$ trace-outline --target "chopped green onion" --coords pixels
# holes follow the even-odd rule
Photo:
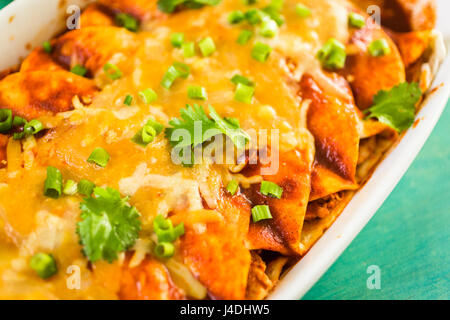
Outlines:
[[[324,68],[333,70],[334,69],[342,69],[345,65],[346,57],[345,46],[337,40],[331,37],[319,51],[317,55],[318,58]]]
[[[257,42],[254,46],[251,52],[251,54],[252,58],[260,62],[265,62],[268,58],[272,50],[272,48],[266,44],[265,44],[261,42]]]
[[[268,205],[256,205],[258,206],[254,206],[251,210],[253,222],[257,222],[262,220],[271,219],[272,219],[272,216]]]
[[[174,232],[174,236],[177,238],[178,238],[183,235],[185,234],[184,223],[182,222],[180,223],[176,226],[173,228]]]
[[[183,52],[183,56],[186,58],[189,58],[195,56],[195,46],[194,42],[187,42],[182,44],[181,48]]]
[[[169,258],[173,256],[175,249],[174,245],[172,243],[168,242],[161,242],[156,245],[154,251],[155,255],[159,258]]]
[[[231,12],[228,17],[228,22],[231,24],[236,24],[242,22],[245,18],[245,14],[238,10],[235,11]]]
[[[257,0],[242,0],[243,4],[248,5],[252,5],[257,3],[259,1]]]
[[[89,197],[92,193],[95,187],[95,184],[92,182],[86,179],[83,179],[79,181],[78,186],[78,192],[83,195]]]
[[[387,39],[380,39],[373,41],[369,46],[368,51],[369,49],[369,54],[374,57],[379,57],[384,56],[390,53],[391,51],[389,44],[386,40]]]
[[[170,38],[170,41],[173,47],[180,48],[184,42],[184,33],[178,32],[177,33],[173,33]]]
[[[118,13],[115,18],[116,22],[119,26],[123,27],[130,31],[134,32],[138,31],[139,25],[138,21],[133,17],[130,15],[123,13]]]
[[[297,4],[295,8],[295,11],[298,16],[302,18],[305,18],[311,15],[311,10],[309,8],[302,4]]]
[[[12,111],[9,109],[0,109],[0,133],[6,133],[10,131],[8,130],[11,130],[13,123],[12,115]]]
[[[241,45],[245,45],[252,37],[253,36],[253,32],[248,30],[242,30],[239,35],[237,39],[237,43]]]
[[[71,72],[79,76],[85,76],[88,70],[83,66],[78,64],[71,68],[70,72]]]
[[[283,188],[272,182],[266,181],[262,181],[260,189],[260,192],[264,195],[269,195],[279,199],[281,198],[283,192]]]
[[[37,253],[31,258],[30,263],[30,268],[36,272],[41,279],[46,279],[52,276],[57,273],[57,267],[56,262],[54,258],[51,254],[39,253]]]
[[[27,121],[23,118],[18,116],[14,116],[12,124],[15,127],[19,127],[26,124]]]
[[[91,163],[95,163],[97,165],[105,168],[110,158],[110,156],[106,150],[102,148],[98,147],[99,148],[94,149],[91,154],[87,160],[87,162]]]
[[[248,104],[249,104],[253,101],[252,100],[255,89],[254,87],[245,85],[241,83],[238,83],[235,91],[234,100]]]
[[[160,214],[156,216],[153,221],[153,227],[155,230],[158,229],[169,229],[173,227],[172,223],[170,219],[165,219],[163,215]]]
[[[66,195],[72,195],[76,194],[76,193],[78,189],[77,183],[73,180],[67,180],[65,184],[63,189],[63,193]]]
[[[16,140],[20,140],[24,138],[25,137],[25,133],[23,131],[21,132],[17,132],[13,134],[13,139]]]
[[[277,33],[278,31],[278,27],[277,23],[273,20],[269,18],[267,18],[262,21],[259,33],[261,36],[270,38],[274,37]]]
[[[133,142],[140,145],[144,147],[146,146],[153,141],[155,137],[163,131],[164,127],[164,126],[155,120],[153,119],[149,119],[144,126],[144,127],[139,130],[132,139]]]
[[[248,23],[252,25],[256,25],[262,22],[265,15],[265,13],[257,9],[251,9],[244,13],[245,18],[248,22]]]
[[[125,97],[124,102],[124,104],[128,106],[130,106],[133,100],[133,97],[129,94]]]
[[[187,78],[190,72],[190,68],[186,64],[179,62],[174,62],[168,69],[164,75],[161,81],[161,86],[162,86],[167,89],[169,89],[172,85],[175,80],[180,77],[183,78]]]
[[[139,92],[138,95],[142,101],[143,102],[147,104],[151,103],[157,100],[158,97],[156,93],[153,89],[149,88]]]
[[[116,80],[121,78],[123,74],[122,73],[120,69],[114,64],[110,63],[106,63],[103,68],[104,72],[108,75],[107,76],[113,80]]]
[[[263,8],[262,11],[267,14],[270,18],[276,22],[278,26],[282,26],[284,23],[284,19],[279,10],[271,6],[270,6]]]
[[[200,86],[189,86],[187,89],[187,93],[189,98],[191,99],[206,100],[207,98],[207,93],[205,88]]]
[[[208,37],[201,40],[198,45],[203,56],[206,57],[207,57],[213,54],[216,49],[215,44],[212,38],[210,37]]]
[[[241,75],[237,74],[230,79],[230,81],[235,84],[237,84],[236,85],[240,83],[249,86],[254,86],[255,84],[254,82],[247,78]]]
[[[174,66],[170,66],[164,75],[161,81],[161,84],[164,88],[169,89],[172,85],[175,80],[179,77],[179,73],[178,72]]]
[[[271,0],[270,7],[271,7],[279,11],[282,10],[283,4],[284,4],[284,0]]]
[[[49,41],[45,41],[43,44],[43,48],[46,53],[51,53],[52,51],[52,46],[50,42]]]
[[[348,16],[348,22],[350,26],[356,28],[360,29],[365,26],[365,20],[363,16],[354,12],[350,12]]]
[[[39,120],[33,119],[25,124],[24,127],[24,133],[27,135],[32,135],[36,134],[42,130],[43,130],[43,125]]]
[[[226,188],[228,192],[232,195],[235,195],[239,187],[239,183],[235,180],[231,180],[228,184]]]
[[[50,197],[56,199],[60,197],[62,190],[62,175],[60,171],[56,168],[48,165],[47,170],[47,175],[46,179],[44,183],[44,195],[48,197]]]
[[[165,219],[162,215],[158,215],[153,221],[153,229],[158,238],[158,242],[173,242],[185,233],[184,224],[185,223],[181,223],[174,227],[169,219]]]

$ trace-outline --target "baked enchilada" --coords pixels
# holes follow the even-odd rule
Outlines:
[[[434,29],[434,1],[256,0],[100,0],[87,5],[73,27],[33,50],[17,69],[5,72],[0,81],[0,297],[6,299],[265,299],[285,272],[307,252],[333,222],[387,151],[412,124],[435,71],[435,46],[439,36]]]

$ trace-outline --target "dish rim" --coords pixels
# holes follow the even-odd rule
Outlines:
[[[409,129],[402,138],[388,153],[377,167],[369,180],[353,197],[339,216],[312,247],[307,254],[288,271],[270,294],[267,299],[274,300],[299,299],[311,288],[337,259],[370,220],[398,183],[416,157],[431,133],[445,108],[450,92],[450,56],[448,52],[450,41],[450,31],[448,27],[442,28],[436,28],[441,31],[446,39],[447,54],[430,88],[438,88],[426,98],[420,111],[415,117],[420,120],[416,126]],[[40,0],[39,4],[50,10],[45,10],[47,22],[45,26],[37,30],[28,27],[16,28],[22,14],[29,25],[28,17],[36,15],[32,8],[37,4],[32,0],[16,0],[0,10],[0,26],[6,26],[0,34],[0,44],[5,43],[8,45],[0,46],[0,56],[5,58],[8,62],[0,61],[0,70],[4,70],[6,65],[13,65],[13,55],[17,57],[25,55],[29,50],[25,44],[24,39],[33,47],[48,39],[50,34],[55,34],[58,25],[53,22],[60,20],[64,11],[58,7],[59,0]],[[443,0],[437,0],[439,20],[441,27],[445,26],[445,12],[450,12],[450,3]],[[92,0],[69,0],[68,4],[86,5]],[[8,26],[18,33],[17,37],[10,31]],[[8,23],[12,16],[20,18]],[[36,20],[44,21],[43,15]]]

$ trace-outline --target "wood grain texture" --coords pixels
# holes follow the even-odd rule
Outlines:
[[[374,217],[335,263],[305,296],[304,299],[446,299],[450,299],[450,155],[448,141],[450,122],[450,100],[440,120],[440,121],[422,150],[406,174]],[[378,265],[381,270],[381,290],[367,290],[366,282],[369,275],[366,271],[369,265]]]

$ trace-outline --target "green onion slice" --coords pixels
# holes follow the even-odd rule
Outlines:
[[[256,25],[262,22],[266,14],[263,12],[257,9],[251,9],[246,12],[245,12],[244,16],[248,23],[252,25]]]
[[[374,57],[381,57],[386,55],[390,53],[391,51],[389,44],[386,39],[377,39],[379,40],[374,40],[369,46],[368,51],[369,49],[369,54]]]
[[[104,72],[108,75],[107,76],[113,80],[116,80],[121,78],[123,74],[121,70],[114,64],[110,63],[106,63],[103,68]]]
[[[265,62],[268,58],[272,50],[272,48],[266,44],[265,44],[261,42],[257,42],[254,46],[251,52],[251,54],[252,58],[260,62]]]
[[[271,219],[272,219],[272,216],[268,205],[256,205],[258,206],[254,206],[251,211],[252,215],[253,222],[257,222],[262,220]]]
[[[184,33],[178,32],[177,33],[173,33],[170,38],[170,41],[173,47],[180,48],[184,42]]]
[[[255,83],[249,79],[241,75],[237,74],[230,79],[230,80],[232,83],[237,84],[236,85],[240,83],[245,85],[248,86],[255,86]]]
[[[173,227],[172,223],[170,219],[165,219],[163,215],[160,214],[156,216],[153,221],[153,226],[154,230],[159,229],[167,230]]]
[[[124,13],[120,13],[115,16],[115,20],[118,25],[125,28],[130,31],[134,32],[138,31],[139,25],[138,21],[133,17],[130,15]]]
[[[195,56],[195,46],[194,42],[187,42],[182,44],[181,48],[183,52],[183,56],[186,58],[189,58]]]
[[[24,127],[24,133],[27,135],[32,135],[36,134],[42,130],[44,129],[42,122],[36,119],[33,119],[25,124]]]
[[[200,86],[189,86],[187,89],[187,93],[189,98],[192,99],[203,100],[207,100],[207,93],[205,88]]]
[[[86,196],[90,196],[92,193],[95,187],[95,184],[92,182],[86,179],[83,179],[79,181],[78,186],[78,192],[83,195]]]
[[[239,183],[235,180],[231,180],[228,184],[226,188],[228,192],[232,195],[235,195],[239,187]]]
[[[269,196],[267,195],[272,196],[276,198],[281,199],[282,194],[283,192],[283,188],[272,182],[266,181],[262,181],[260,189],[260,192],[264,195]]]
[[[51,53],[52,51],[52,46],[50,42],[49,41],[45,41],[43,44],[43,48],[46,53]]]
[[[242,22],[245,18],[245,17],[244,13],[238,10],[231,12],[228,16],[228,22],[231,24],[236,24]]]
[[[168,242],[161,242],[156,245],[154,251],[155,255],[159,258],[169,258],[173,256],[175,249],[174,245],[172,243]]]
[[[208,37],[203,39],[198,43],[201,52],[204,57],[207,57],[211,55],[215,52],[216,49],[215,44],[212,38],[210,37]]]
[[[354,12],[350,12],[348,16],[348,24],[352,27],[360,29],[365,26],[365,20],[363,16]]]
[[[23,132],[17,132],[13,134],[13,139],[16,140],[20,140],[24,138],[25,136],[25,132],[21,131]]]
[[[142,101],[143,102],[147,104],[151,103],[157,100],[158,97],[156,93],[153,89],[149,88],[139,92],[138,95]]]
[[[30,268],[36,272],[41,279],[46,279],[52,276],[57,273],[57,267],[56,262],[54,258],[51,254],[39,253],[37,253],[31,258],[30,263]]]
[[[144,126],[144,127],[139,130],[132,139],[133,142],[144,147],[146,146],[153,141],[155,137],[163,131],[164,127],[164,126],[155,120],[153,119],[149,119]]]
[[[186,78],[189,76],[190,70],[189,66],[183,63],[179,62],[174,62],[168,69],[164,75],[162,81],[161,79],[161,84],[164,88],[169,89],[172,85],[175,80],[180,77],[182,78]]]
[[[63,189],[63,193],[66,195],[72,195],[76,194],[76,193],[78,189],[77,183],[73,180],[67,180],[65,184]]]
[[[337,69],[341,69],[345,66],[346,56],[345,46],[337,40],[331,37],[319,51],[317,55],[318,58],[324,68],[333,70]]]
[[[255,89],[254,87],[245,85],[241,83],[238,83],[236,87],[234,98],[237,101],[248,104],[251,104],[253,96]]]
[[[80,76],[84,77],[88,70],[83,66],[78,64],[71,68],[70,72],[71,72],[79,76]]]
[[[305,18],[311,15],[311,10],[309,8],[302,4],[297,4],[295,8],[295,11],[298,16],[302,18]]]
[[[133,100],[133,97],[129,94],[125,97],[124,102],[124,104],[128,106],[130,106]]]
[[[59,198],[62,192],[62,175],[60,171],[56,168],[48,165],[47,170],[47,175],[46,179],[44,183],[44,195],[55,199]]]
[[[97,165],[101,167],[106,167],[107,164],[110,158],[110,156],[106,150],[102,148],[98,147],[93,150],[91,154],[87,160],[87,162],[91,163],[95,163]]]
[[[242,30],[239,35],[236,41],[238,44],[243,45],[247,44],[250,39],[252,38],[253,34],[253,32],[248,30]]]
[[[27,121],[23,118],[19,116],[14,116],[12,124],[15,127],[19,127],[25,125]]]
[[[273,20],[269,18],[264,18],[261,24],[261,26],[259,32],[260,35],[264,37],[272,38],[276,35],[278,31],[278,27],[277,23]]]
[[[12,111],[9,109],[0,109],[0,133],[6,133],[10,131],[8,130],[11,130],[13,124]]]

